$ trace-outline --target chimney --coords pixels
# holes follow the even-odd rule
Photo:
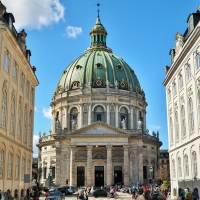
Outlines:
[[[25,31],[24,32],[24,28],[19,34],[18,32],[17,39],[19,44],[24,54],[25,56],[26,54],[26,37],[27,35]]]

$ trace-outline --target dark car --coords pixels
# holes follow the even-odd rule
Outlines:
[[[46,197],[45,200],[64,200],[65,198],[61,192],[57,191],[53,192],[50,192],[49,196]]]
[[[102,189],[98,189],[94,190],[95,191],[91,194],[96,198],[100,196],[101,197],[107,197],[108,192],[106,191],[108,190]]]
[[[75,193],[75,188],[72,186],[67,186],[68,194],[72,194]]]
[[[11,195],[7,192],[0,192],[0,199],[3,200],[12,200],[12,199]]]
[[[166,198],[165,194],[160,191],[154,191],[150,193],[150,199],[153,200],[166,200]]]
[[[61,186],[56,189],[61,192],[63,194],[67,195],[68,193],[68,191],[67,186]]]

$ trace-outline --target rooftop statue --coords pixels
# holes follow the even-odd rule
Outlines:
[[[72,122],[72,129],[75,130],[77,125],[77,123],[76,119],[73,119]]]
[[[121,121],[122,127],[122,129],[126,129],[126,119],[124,119]]]
[[[143,124],[140,118],[139,119],[137,123],[137,129],[142,129],[142,124]]]

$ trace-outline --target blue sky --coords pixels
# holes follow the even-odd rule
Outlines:
[[[165,74],[163,69],[166,65],[170,65],[169,49],[174,47],[176,32],[184,33],[187,27],[186,21],[189,13],[196,12],[197,8],[200,3],[196,0],[108,0],[100,0],[101,5],[100,10],[101,21],[108,33],[107,40],[107,46],[113,50],[113,53],[124,59],[134,70],[139,80],[141,87],[145,92],[148,105],[147,110],[147,128],[151,131],[160,131],[160,139],[163,143],[162,149],[168,149],[168,147],[165,88],[162,84]],[[27,34],[27,48],[31,50],[32,54],[31,59],[31,64],[37,68],[36,74],[40,83],[36,89],[35,110],[34,143],[34,156],[37,157],[37,149],[35,143],[37,143],[39,131],[48,133],[51,128],[51,124],[50,105],[53,93],[56,88],[60,77],[65,68],[76,58],[83,54],[84,50],[89,47],[90,41],[89,32],[95,23],[97,15],[97,7],[94,5],[99,1],[91,0],[41,0],[19,0],[15,1],[11,0],[2,0],[2,2],[7,8],[7,12],[12,12],[15,18],[15,26],[19,32],[24,28]]]

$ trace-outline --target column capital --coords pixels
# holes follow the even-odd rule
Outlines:
[[[127,145],[125,145],[123,146],[124,150],[128,150],[129,146]]]
[[[88,150],[92,150],[93,146],[89,145],[87,146],[86,146]]]
[[[110,148],[111,150],[112,146],[113,145],[106,145],[106,148],[109,149]]]
[[[77,146],[70,146],[70,147],[73,151],[76,147]]]

